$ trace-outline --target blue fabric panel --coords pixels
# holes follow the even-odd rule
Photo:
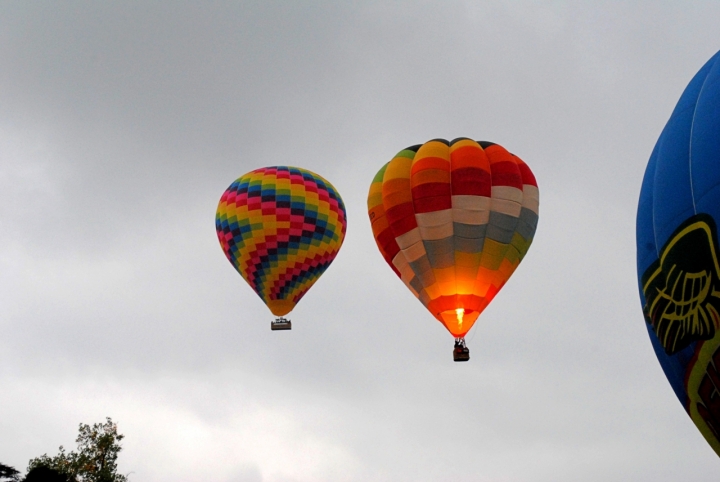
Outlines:
[[[690,149],[693,189],[697,212],[709,213],[715,220],[720,220],[720,51],[707,64],[713,64],[706,78],[699,97],[693,123]]]
[[[641,283],[640,279],[649,266],[658,259],[658,248],[655,242],[655,236],[653,224],[653,198],[656,160],[657,158],[657,145],[652,153],[645,172],[641,189],[637,215],[636,226],[637,262],[638,279],[638,283]],[[645,302],[642,290],[642,286],[639,286],[641,298],[643,306]]]
[[[711,67],[712,58],[694,77],[684,91],[657,143],[657,155],[653,199],[653,220],[656,242],[661,247],[680,223],[695,213],[691,191],[689,155],[690,134],[698,96]]]

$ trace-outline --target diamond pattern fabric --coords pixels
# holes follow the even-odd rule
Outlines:
[[[346,211],[340,195],[330,183],[315,173],[296,167],[275,166],[256,169],[234,181],[221,197],[216,214],[216,230],[220,244],[229,261],[276,316],[283,316],[290,312],[334,260],[343,242],[346,230]]]

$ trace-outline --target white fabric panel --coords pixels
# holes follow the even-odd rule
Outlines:
[[[523,191],[523,207],[529,209],[538,215],[539,212],[539,191],[536,186],[530,185],[525,184]]]
[[[523,203],[523,207],[524,207],[533,212],[536,214],[539,214],[539,201],[534,199],[529,199]]]
[[[426,251],[421,240],[420,242],[416,243],[405,249],[401,250],[408,262],[412,262],[426,255]]]
[[[402,280],[407,283],[415,276],[405,256],[401,251],[393,258],[393,264],[396,268],[400,272]]]
[[[523,197],[523,190],[514,187],[508,186],[494,186],[491,188],[492,196],[492,200],[499,199],[513,201],[518,203],[522,203]]]
[[[449,223],[441,226],[420,227],[420,232],[423,240],[432,240],[443,239],[449,237],[453,235],[453,224],[451,219]]]
[[[497,199],[493,198],[491,205],[491,210],[497,212],[509,215],[515,217],[519,217],[521,212],[522,206],[519,202],[510,201],[502,199]]]
[[[398,245],[401,249],[405,249],[414,244],[422,240],[419,228],[416,227],[410,231],[402,235],[395,238]]]
[[[425,227],[440,226],[448,223],[452,223],[453,218],[452,213],[452,209],[448,209],[426,213],[416,213],[415,215],[417,223],[420,228]]]
[[[539,200],[539,190],[537,186],[532,185],[528,184],[524,184],[523,187],[523,195],[531,197],[536,200]]]
[[[415,289],[410,283],[414,276],[415,276],[410,267],[403,253],[399,252],[392,261],[394,266],[400,271],[401,275],[401,279],[410,291],[417,297],[419,297],[419,293]]]
[[[484,196],[464,195],[455,195],[451,198],[453,208],[469,210],[489,210],[491,201],[489,197]]]
[[[471,225],[482,225],[488,223],[490,211],[488,210],[479,211],[477,210],[457,209],[453,208],[453,222]]]

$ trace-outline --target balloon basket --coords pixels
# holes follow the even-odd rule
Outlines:
[[[464,362],[469,361],[470,358],[469,353],[469,349],[466,347],[464,338],[459,338],[455,340],[455,345],[453,351],[453,358],[454,362]]]
[[[281,317],[271,322],[271,331],[282,330],[292,330],[292,324],[290,320]]]

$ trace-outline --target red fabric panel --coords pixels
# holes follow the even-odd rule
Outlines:
[[[522,178],[517,164],[511,160],[509,161],[498,162],[491,164],[492,178],[492,186],[508,186],[515,187],[522,190]]]
[[[438,196],[432,197],[416,198],[414,203],[415,211],[417,214],[433,212],[442,210],[451,209],[452,205],[451,197],[449,195],[445,196]]]
[[[400,219],[396,222],[391,224],[391,227],[394,235],[397,237],[407,233],[408,232],[417,227],[417,222],[414,215]]]
[[[451,185],[450,183],[427,183],[416,186],[412,188],[412,195],[413,199],[416,204],[420,198],[445,196],[449,198],[452,192]]]
[[[453,306],[447,307],[447,302],[443,301],[443,298],[447,298],[444,296],[439,297],[441,298],[436,298],[428,303],[427,309],[435,316],[439,317],[441,312],[448,310],[453,310],[456,308]]]
[[[522,190],[522,178],[517,164],[515,160],[516,158],[501,146],[494,145],[484,149],[490,162],[492,177],[492,186],[511,186]]]
[[[399,246],[395,240],[395,236],[390,228],[387,228],[380,233],[377,238],[377,242],[382,248],[391,262],[400,250]]]
[[[488,288],[488,292],[486,294],[485,299],[489,304],[495,296],[496,296],[500,289],[501,288],[496,288],[496,287],[492,285]]]
[[[386,214],[387,219],[391,226],[398,222],[400,222],[409,217],[414,219],[414,214],[413,205],[410,203],[402,203],[404,204],[397,205],[387,209]]]
[[[517,164],[521,174],[523,184],[533,185],[537,187],[537,182],[535,177],[528,165],[524,163],[521,159],[516,157]]]
[[[472,167],[456,169],[451,171],[452,189],[452,195],[462,195],[491,196],[491,187],[492,181],[490,173],[481,169]]]

